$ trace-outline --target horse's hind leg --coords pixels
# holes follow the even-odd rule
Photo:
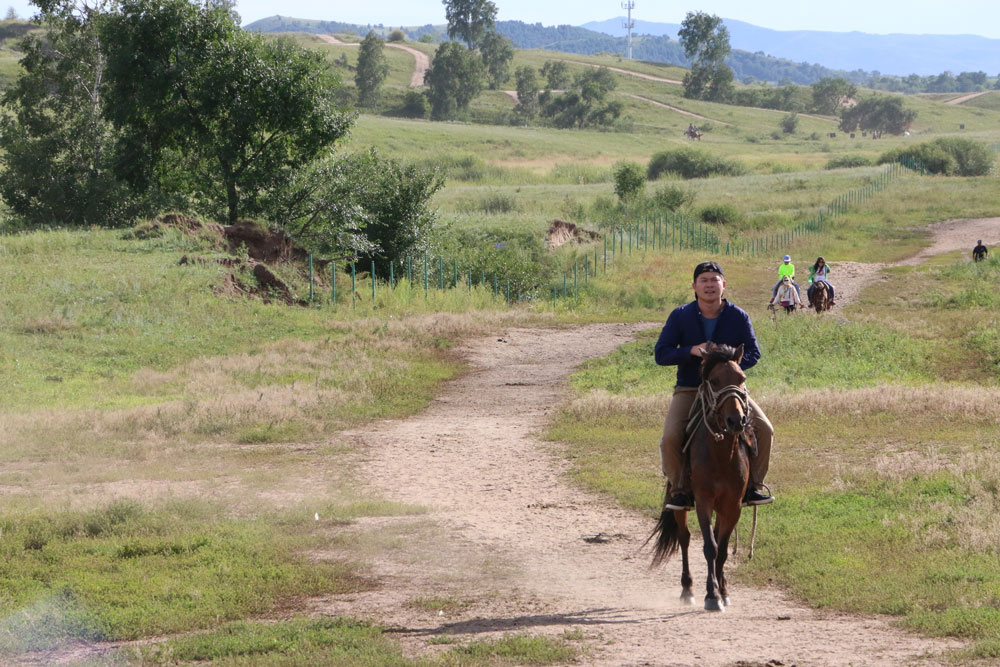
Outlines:
[[[684,604],[692,604],[694,597],[692,590],[693,581],[690,573],[689,564],[689,556],[688,551],[691,535],[687,525],[687,512],[679,512],[675,514],[679,528],[678,537],[678,541],[681,548],[682,560],[682,573],[681,577],[682,591],[680,598]]]

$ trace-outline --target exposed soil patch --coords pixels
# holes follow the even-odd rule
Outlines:
[[[553,250],[567,243],[575,243],[580,244],[589,243],[601,238],[599,233],[581,228],[573,223],[560,220],[553,220],[549,228],[546,233],[546,243],[549,250]]]
[[[295,245],[294,240],[281,229],[270,229],[251,221],[239,221],[231,225],[204,222],[192,217],[176,214],[168,214],[142,229],[141,236],[153,236],[165,227],[173,227],[190,234],[211,236],[231,253],[246,254],[246,259],[239,256],[209,258],[185,255],[179,260],[180,265],[211,262],[233,269],[248,268],[256,281],[256,285],[249,285],[240,279],[236,273],[229,273],[214,290],[218,295],[235,297],[256,296],[266,301],[277,300],[290,304],[299,303],[293,298],[290,288],[266,264],[280,262],[306,262],[309,253]],[[318,269],[325,267],[330,260],[316,260],[313,265]]]

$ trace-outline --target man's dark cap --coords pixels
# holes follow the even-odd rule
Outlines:
[[[721,266],[717,263],[713,261],[707,261],[699,264],[695,267],[693,280],[696,280],[701,273],[710,272],[716,272],[721,275],[724,275]]]

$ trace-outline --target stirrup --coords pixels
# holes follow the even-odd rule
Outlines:
[[[664,504],[664,509],[675,511],[686,511],[694,508],[694,503],[693,494],[689,493],[678,492],[673,494],[673,496],[668,502]],[[683,501],[687,501],[687,503],[681,502]]]
[[[756,490],[755,486],[750,486],[746,492],[741,506],[743,507],[756,506],[770,504],[774,502],[774,498],[769,489],[766,485],[760,484],[766,491],[767,495],[762,494]]]

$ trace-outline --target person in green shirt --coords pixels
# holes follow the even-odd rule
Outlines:
[[[771,301],[775,298],[778,289],[783,279],[787,276],[795,288],[796,292],[801,300],[801,293],[798,284],[794,281],[795,268],[791,261],[791,256],[786,254],[783,258],[783,264],[779,265],[778,270],[779,277],[772,290],[772,294]]]

